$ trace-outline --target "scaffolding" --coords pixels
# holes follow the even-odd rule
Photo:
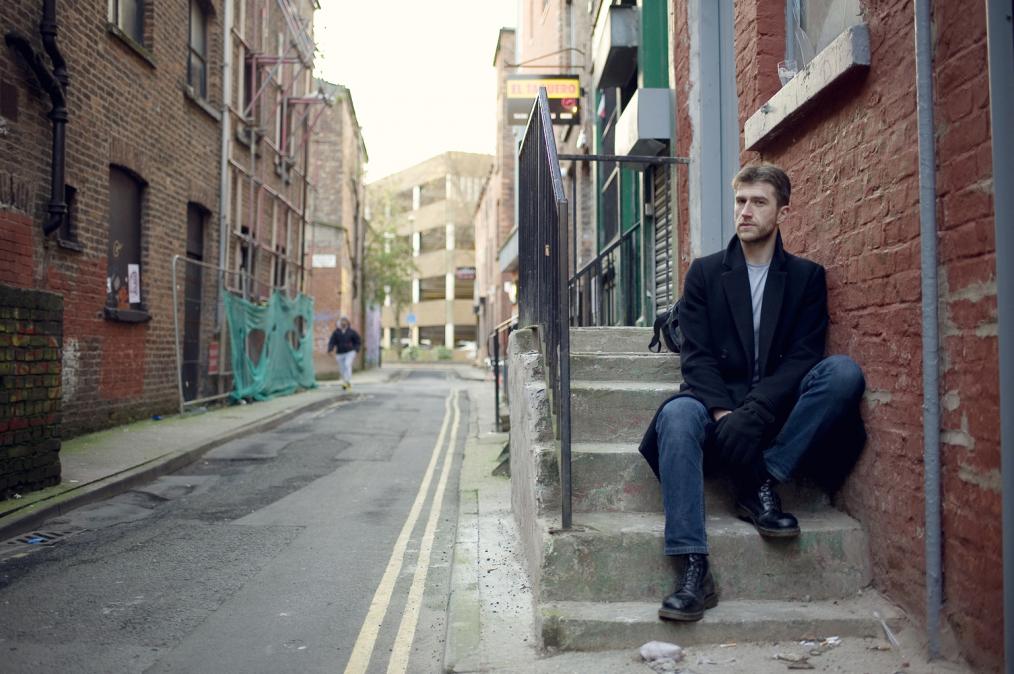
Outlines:
[[[228,181],[225,219],[229,236],[224,245],[223,266],[229,271],[224,288],[254,301],[267,297],[272,287],[281,287],[290,297],[304,290],[306,270],[304,258],[308,191],[309,139],[326,105],[332,102],[320,91],[311,94],[315,45],[293,0],[248,0],[242,4],[233,33],[244,75],[238,79],[239,94],[228,110],[237,132],[231,137],[225,162]],[[273,55],[266,47],[272,27],[280,27]]]

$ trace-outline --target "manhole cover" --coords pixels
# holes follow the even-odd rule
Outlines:
[[[64,530],[45,530],[33,531],[10,538],[0,544],[0,558],[7,558],[27,554],[35,549],[52,546],[67,538],[83,530],[84,529],[66,529]]]

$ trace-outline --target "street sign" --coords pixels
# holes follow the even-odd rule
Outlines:
[[[473,265],[468,267],[457,267],[455,273],[455,278],[459,280],[474,280],[476,277],[476,269]]]
[[[217,375],[219,371],[219,342],[216,340],[210,342],[209,346],[208,361],[208,375]]]
[[[555,125],[573,126],[580,123],[580,105],[581,91],[579,75],[512,75],[507,78],[507,109],[509,125],[524,126],[527,121],[540,87],[546,87],[551,121]]]
[[[406,322],[409,326],[413,326],[417,323],[417,319],[415,313],[409,312],[406,317]]]

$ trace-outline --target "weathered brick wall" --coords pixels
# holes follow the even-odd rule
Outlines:
[[[60,476],[61,339],[62,335],[63,301],[59,295],[0,285],[0,499],[58,484]]]
[[[851,354],[863,367],[869,383],[863,409],[870,437],[865,453],[841,496],[841,503],[864,523],[870,535],[876,586],[908,609],[917,622],[924,616],[924,523],[919,213],[913,10],[910,3],[862,3],[871,34],[872,65],[867,75],[838,85],[761,153],[743,152],[743,162],[760,158],[782,164],[793,178],[793,214],[783,231],[787,247],[826,265],[832,318],[828,351]],[[936,3],[934,48],[940,292],[944,577],[944,614],[966,656],[982,671],[996,669],[1002,661],[999,437],[994,240],[984,9],[982,3]],[[782,8],[755,0],[737,2],[736,44],[741,123],[779,88],[775,67],[784,40]]]
[[[53,235],[44,241],[41,230],[50,193],[51,126],[46,116],[51,105],[31,74],[9,48],[0,49],[0,80],[16,89],[18,115],[0,120],[0,274],[4,283],[60,293],[64,299],[64,344],[63,431],[71,435],[175,408],[177,398],[170,269],[173,254],[185,255],[187,204],[194,201],[208,211],[204,247],[204,260],[217,261],[218,217],[219,124],[214,111],[220,107],[221,39],[221,2],[212,0],[208,29],[208,102],[204,107],[187,96],[188,3],[149,2],[146,53],[139,52],[107,28],[108,3],[104,0],[88,0],[58,4],[59,44],[67,62],[69,74],[66,181],[77,190],[74,212],[75,242],[64,246]],[[143,324],[116,323],[105,318],[109,205],[109,165],[128,167],[146,182],[141,227],[141,291],[152,320]],[[42,3],[32,0],[11,0],[0,4],[0,31],[18,30],[41,49],[38,32]],[[5,263],[10,256],[18,261],[13,268]]]

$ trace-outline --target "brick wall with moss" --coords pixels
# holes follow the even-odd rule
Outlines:
[[[61,347],[63,324],[63,298],[55,294],[0,285],[0,499],[58,484],[60,480]]]

